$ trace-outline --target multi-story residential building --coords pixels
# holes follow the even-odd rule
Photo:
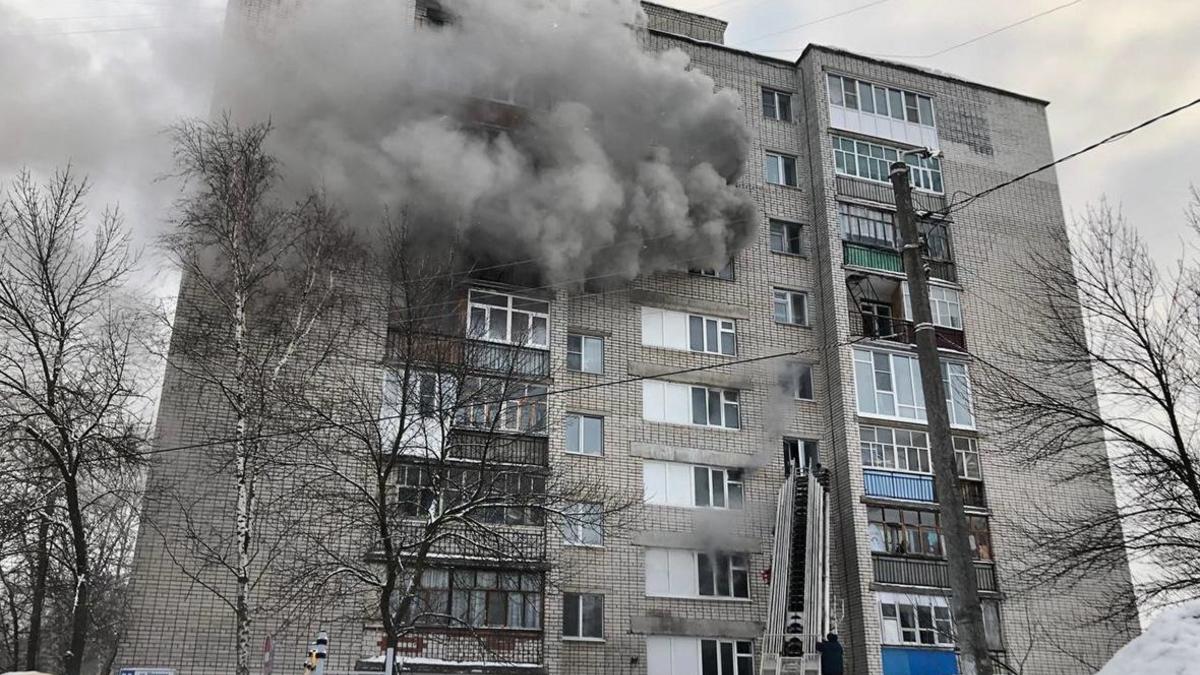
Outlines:
[[[739,181],[764,214],[758,239],[718,271],[668,272],[639,278],[617,292],[578,295],[484,283],[465,292],[463,324],[485,341],[509,342],[511,325],[492,331],[496,316],[523,318],[533,387],[544,386],[550,362],[567,366],[553,375],[556,393],[537,414],[550,422],[516,430],[531,462],[563,476],[600,477],[613,489],[644,496],[636,526],[610,531],[584,515],[573,528],[523,520],[531,542],[524,560],[504,566],[467,552],[427,580],[425,593],[472,616],[487,653],[416,639],[401,645],[408,671],[682,675],[798,672],[773,657],[784,647],[787,615],[817,601],[829,611],[805,631],[835,628],[846,648],[847,672],[872,675],[957,673],[946,574],[908,297],[899,255],[888,164],[903,157],[910,165],[917,209],[939,213],[953,193],[978,191],[1051,159],[1044,101],[938,73],[813,44],[794,62],[724,46],[724,21],[644,2],[643,44],[649,50],[681,49],[721,87],[739,91],[751,137],[751,165]],[[1133,590],[1127,573],[1050,593],[1025,588],[1020,572],[1031,551],[1020,524],[1039,515],[1038,502],[1080,499],[1116,508],[1111,494],[1078,494],[1018,465],[1004,449],[1018,441],[986,416],[972,396],[978,361],[1031,333],[1013,320],[1030,284],[1022,265],[1030,248],[1066,252],[1065,225],[1054,173],[1045,172],[952,215],[926,217],[927,261],[965,507],[968,511],[989,644],[1003,658],[1018,654],[1023,675],[1085,673],[1137,632],[1134,624],[1084,621],[1088,610]],[[119,664],[169,667],[184,675],[230,671],[232,632],[228,611],[172,569],[166,555],[146,535],[136,555],[132,608]],[[372,653],[377,635],[370,626],[323,617],[274,635],[275,669],[294,667],[317,628],[332,630],[331,668],[343,669]],[[195,403],[169,378],[160,411],[160,430],[166,443],[193,442]],[[198,465],[185,454],[156,466],[159,481],[190,475]],[[827,469],[828,502],[806,495],[826,489],[802,476],[815,461]],[[414,22],[445,21],[433,2],[414,3]],[[804,535],[823,507],[829,515],[828,537]],[[546,577],[568,560],[571,573],[549,584]],[[829,547],[826,560],[804,549],[806,543]],[[931,158],[905,153],[921,147],[940,151]],[[785,351],[792,357],[743,362]]]

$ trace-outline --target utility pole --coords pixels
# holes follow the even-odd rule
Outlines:
[[[941,367],[922,252],[921,238],[911,199],[911,186],[907,162],[899,161],[891,164],[890,173],[897,209],[897,219],[903,244],[902,257],[910,291],[919,365],[926,411],[935,489],[939,504],[942,537],[948,564],[948,573],[952,596],[951,607],[960,655],[962,675],[994,675],[985,634],[966,517],[963,507],[946,403],[946,393],[941,374]]]

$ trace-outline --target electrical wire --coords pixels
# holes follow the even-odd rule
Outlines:
[[[1071,1],[1040,12],[953,45],[929,54],[888,54],[866,53],[864,55],[881,58],[923,59],[936,57],[954,50],[971,44],[1050,14],[1084,2],[1084,0],[1071,0]]]
[[[803,23],[769,33],[758,36],[742,41],[746,43],[752,43],[767,38],[795,31],[807,27],[864,10],[890,1],[892,0],[874,0],[874,1]],[[782,50],[785,51],[796,51],[794,50]]]

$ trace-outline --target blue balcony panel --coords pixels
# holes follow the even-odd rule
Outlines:
[[[958,675],[957,659],[953,651],[947,650],[884,646],[882,646],[883,675]]]
[[[865,493],[867,496],[911,501],[926,502],[931,503],[935,501],[932,476],[911,474],[907,473],[872,469],[864,469],[864,476]]]

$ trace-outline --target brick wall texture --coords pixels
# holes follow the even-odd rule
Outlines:
[[[549,557],[555,571],[546,587],[544,622],[545,671],[557,674],[646,674],[645,636],[636,630],[651,620],[675,619],[678,630],[711,637],[732,636],[765,621],[768,586],[759,575],[770,565],[777,494],[784,474],[780,435],[819,441],[821,461],[831,469],[833,591],[850,674],[881,675],[881,627],[869,545],[848,316],[851,307],[843,261],[826,74],[832,72],[929,95],[936,110],[946,192],[976,192],[1052,158],[1043,102],[948,77],[815,46],[793,63],[721,47],[725,23],[648,3],[647,50],[682,49],[720,87],[737,91],[753,138],[749,162],[739,185],[757,199],[763,219],[758,240],[736,255],[734,281],[666,272],[605,293],[555,296],[551,322],[551,363],[564,363],[567,330],[605,337],[605,373],[555,372],[553,389],[607,384],[551,397],[551,430],[566,411],[603,415],[605,433],[603,457],[566,455],[561,434],[551,432],[551,469],[567,477],[600,480],[616,491],[640,495],[644,445],[720,452],[730,466],[748,465],[745,508],[739,512],[645,505],[628,528],[610,529],[602,549],[565,548],[551,527]],[[1115,509],[1111,489],[1056,484],[1053,472],[1028,470],[1007,451],[1017,442],[980,412],[977,426],[1002,603],[1005,648],[1023,656],[1023,675],[1091,673],[1082,663],[1100,663],[1138,631],[1135,625],[1087,620],[1111,598],[1131,594],[1130,578],[1125,572],[1052,592],[1024,587],[1020,570],[1031,555],[1019,525],[1038,516],[1038,504],[1078,501]],[[1066,256],[1068,246],[1056,175],[1048,170],[955,214],[951,227],[969,345],[979,359],[999,358],[1003,343],[1021,339],[1029,329],[1012,319],[1032,282],[1024,270],[1032,250]],[[184,675],[227,673],[232,670],[233,614],[211,588],[229,590],[215,571],[204,584],[179,571],[188,558],[170,543],[185,525],[175,504],[151,500],[139,538],[128,627],[117,666],[167,666]],[[777,391],[781,359],[735,365],[714,372],[749,380],[741,394],[741,431],[649,423],[642,419],[640,382],[621,382],[649,366],[676,369],[719,364],[730,357],[642,346],[639,306],[649,296],[675,309],[722,307],[737,319],[738,358],[798,351],[793,360],[814,363],[815,401],[795,401]],[[749,538],[751,598],[747,600],[649,598],[644,593],[645,542],[664,532],[703,536],[716,532]],[[276,672],[298,672],[308,642],[319,628],[332,630],[332,668],[342,670],[369,652],[352,606],[328,607],[255,625],[255,646],[273,634]],[[169,447],[216,437],[226,415],[217,399],[176,370],[168,371],[159,414],[159,442]],[[195,485],[194,518],[208,519],[210,528],[231,528],[232,492],[222,487],[213,458],[199,450],[165,454],[153,465],[148,487],[151,492],[182,483]],[[604,642],[561,640],[562,591],[596,592],[605,594]],[[772,288],[807,291],[811,305],[809,326],[779,325],[772,320]],[[803,254],[786,256],[768,249],[768,217],[802,225]],[[762,162],[767,150],[797,157],[798,188],[766,184]],[[761,87],[792,93],[793,120],[779,121],[763,116]],[[262,21],[258,3],[246,2],[252,20]],[[383,347],[363,339],[363,352],[377,354]]]

